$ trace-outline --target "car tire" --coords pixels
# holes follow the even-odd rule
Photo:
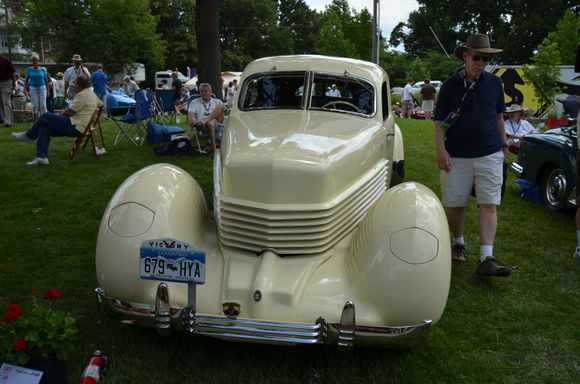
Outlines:
[[[563,169],[555,165],[546,169],[543,175],[541,187],[541,195],[542,203],[550,210],[560,212],[567,209],[567,199],[569,192],[569,182]]]

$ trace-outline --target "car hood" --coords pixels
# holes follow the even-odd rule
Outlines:
[[[555,144],[566,147],[574,147],[577,140],[575,135],[573,135],[573,131],[569,128],[555,128],[542,133],[536,133],[525,135],[523,139],[528,142],[533,143],[546,143]]]
[[[384,158],[386,151],[386,135],[382,123],[373,118],[367,118],[329,112],[311,111],[277,111],[242,112],[234,114],[228,119],[222,149],[222,197],[260,204],[307,204],[326,203],[345,190]]]

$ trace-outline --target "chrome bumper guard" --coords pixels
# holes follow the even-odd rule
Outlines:
[[[516,162],[512,162],[510,168],[515,174],[517,177],[521,177],[523,174],[523,168],[520,164]]]
[[[151,305],[126,302],[107,296],[102,287],[95,290],[99,302],[107,305],[123,318],[122,322],[128,324],[136,324],[156,327],[160,335],[168,335],[173,330],[183,330],[195,334],[231,340],[293,345],[310,345],[319,344],[336,346],[340,349],[349,349],[355,346],[402,348],[408,348],[423,342],[428,334],[432,320],[423,320],[421,324],[406,326],[373,326],[355,325],[355,304],[348,300],[343,307],[340,323],[330,323],[320,317],[312,324],[288,323],[209,315],[196,313],[195,304],[182,308],[170,307],[168,291],[166,283],[159,283],[155,306]]]

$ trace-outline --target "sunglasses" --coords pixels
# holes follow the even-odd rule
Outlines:
[[[473,61],[478,61],[482,60],[486,63],[490,61],[491,57],[489,56],[472,55],[471,57]]]

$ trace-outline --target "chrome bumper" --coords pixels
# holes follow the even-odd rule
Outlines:
[[[512,162],[510,168],[515,174],[518,178],[522,177],[524,169],[523,168],[520,164],[516,162]]]
[[[155,306],[144,304],[126,302],[108,296],[102,287],[95,290],[99,302],[107,305],[122,317],[122,322],[128,324],[136,324],[156,327],[160,334],[167,335],[173,330],[183,330],[196,334],[230,340],[293,345],[301,344],[306,345],[323,344],[348,349],[355,345],[371,347],[406,348],[419,344],[427,337],[432,321],[424,319],[421,324],[406,326],[374,326],[356,325],[355,320],[355,305],[348,300],[343,307],[340,323],[330,323],[320,317],[311,324],[287,323],[201,314],[195,312],[195,304],[182,308],[171,307],[169,303],[169,295],[166,283],[160,283],[158,287]]]

